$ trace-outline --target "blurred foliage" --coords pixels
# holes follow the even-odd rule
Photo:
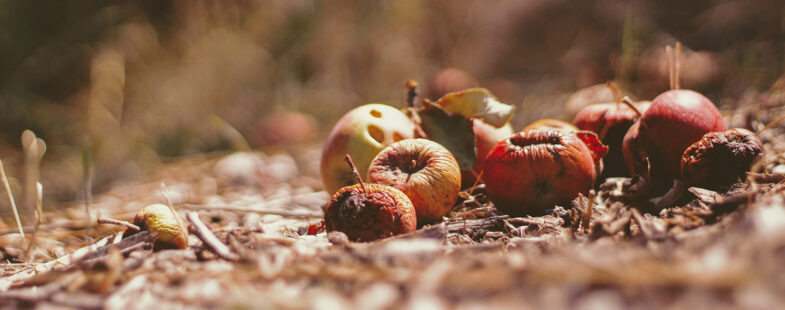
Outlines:
[[[45,189],[57,199],[72,199],[82,185],[82,151],[89,152],[97,189],[108,186],[111,181],[137,177],[166,158],[233,148],[243,136],[252,147],[268,147],[271,140],[286,147],[325,135],[335,120],[351,107],[373,101],[403,106],[405,81],[418,79],[433,99],[453,87],[486,86],[504,102],[516,105],[515,129],[541,117],[560,117],[564,98],[577,89],[616,78],[622,85],[640,98],[651,98],[668,86],[660,69],[662,47],[678,40],[695,53],[700,65],[686,73],[684,87],[699,89],[717,102],[738,97],[749,89],[766,90],[782,73],[785,62],[785,4],[780,0],[623,1],[619,0],[577,1],[557,0],[503,1],[391,1],[219,0],[72,1],[0,0],[0,157],[19,164],[19,134],[25,129],[32,129],[50,145],[42,170]],[[271,129],[258,121],[291,112],[302,112],[306,117],[291,117],[318,134],[299,133],[290,139],[265,136]]]

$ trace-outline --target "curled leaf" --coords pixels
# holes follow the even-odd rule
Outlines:
[[[456,114],[466,118],[478,118],[498,128],[503,126],[509,122],[512,117],[513,106],[501,102],[486,89],[482,88],[472,88],[465,90],[449,93],[440,98],[435,104],[442,109],[450,114]]]

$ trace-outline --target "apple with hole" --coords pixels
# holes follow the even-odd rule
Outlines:
[[[440,144],[426,139],[407,139],[392,144],[380,152],[369,167],[367,181],[391,186],[400,190],[408,196],[415,208],[419,225],[435,222],[439,220],[451,210],[457,199],[461,184],[461,175],[458,163],[452,154]]]
[[[342,187],[354,184],[355,181],[351,171],[344,162],[344,157],[347,153],[352,156],[361,174],[366,176],[369,165],[378,152],[394,142],[415,137],[415,124],[401,111],[393,107],[382,104],[367,104],[350,110],[336,124],[328,137],[322,152],[320,167],[321,180],[326,191],[333,193]]]
[[[595,134],[588,132],[579,133],[560,130],[550,130],[534,129],[517,133],[496,145],[487,158],[484,173],[487,196],[499,210],[512,216],[537,215],[544,215],[546,210],[558,205],[566,206],[580,193],[586,194],[592,188],[597,174],[595,165],[604,154],[603,146]]]

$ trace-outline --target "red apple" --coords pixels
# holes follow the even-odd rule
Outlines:
[[[694,91],[677,89],[665,92],[654,99],[647,111],[643,113],[639,121],[640,125],[631,127],[625,137],[624,156],[631,173],[658,180],[664,180],[677,178],[681,177],[681,159],[684,152],[690,145],[698,141],[705,133],[726,130],[726,126],[722,117],[716,107],[709,99]]]
[[[630,174],[624,162],[622,148],[624,136],[632,125],[637,121],[640,116],[638,113],[644,113],[652,102],[647,101],[643,101],[635,104],[637,112],[625,104],[617,103],[601,103],[588,105],[579,112],[573,121],[573,123],[577,128],[594,132],[597,134],[604,144],[608,146],[609,150],[607,155],[604,159],[604,169],[600,178],[629,176]]]
[[[487,196],[499,210],[513,216],[540,215],[557,204],[565,206],[580,193],[587,193],[592,187],[596,176],[595,167],[595,157],[592,152],[576,133],[558,130],[543,130],[535,129],[517,133],[496,145],[487,158],[484,173]]]
[[[419,224],[430,223],[438,220],[448,213],[456,202],[461,183],[460,169],[455,158],[446,148],[435,142],[424,139],[407,139],[395,143],[386,148],[379,153],[370,165],[367,178],[369,182],[387,185],[397,188],[407,195],[414,206]]]

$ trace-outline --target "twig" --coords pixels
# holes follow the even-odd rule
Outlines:
[[[763,128],[756,133],[758,135],[762,134],[761,133],[769,128],[774,125],[785,119],[785,114],[774,121],[768,124]]]
[[[588,232],[590,227],[591,219],[593,211],[593,204],[594,200],[593,197],[585,197],[588,199],[587,206],[587,210],[585,214],[585,218],[583,223],[583,227],[585,232]],[[581,197],[583,198],[582,194]]]
[[[472,195],[478,185],[478,184],[481,180],[484,170],[481,170],[480,173],[475,175],[476,178],[469,192],[469,195]],[[472,173],[473,175],[474,173],[474,172],[470,170]]]
[[[142,230],[138,226],[128,222],[109,218],[101,217],[100,216],[97,220],[98,225],[99,224],[110,224],[115,225],[122,226],[134,231],[138,231]]]
[[[24,237],[25,236],[23,228],[21,222],[16,204],[10,187],[4,167],[0,159],[0,178],[1,178],[11,206],[20,234]]]
[[[219,240],[201,220],[196,212],[186,212],[186,219],[191,223],[194,228],[194,233],[201,241],[215,252],[215,254],[224,259],[231,261],[235,261],[239,260],[239,256],[231,251],[224,243]]]

